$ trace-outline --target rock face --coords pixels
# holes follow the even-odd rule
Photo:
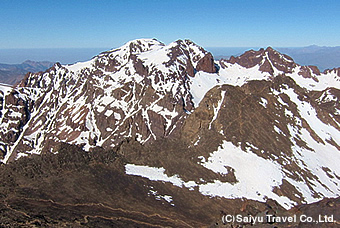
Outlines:
[[[213,57],[211,54],[212,53],[207,53],[204,57],[199,60],[197,64],[197,71],[201,71],[209,73],[217,73],[217,67],[215,65]]]
[[[5,198],[33,198],[25,195],[11,195],[15,187],[9,186],[12,180],[22,183],[27,172],[33,172],[37,182],[58,183],[50,172],[58,172],[43,163],[45,157],[53,166],[66,162],[73,176],[77,173],[79,161],[71,156],[85,156],[80,166],[87,169],[86,181],[94,185],[91,175],[107,184],[106,171],[114,178],[123,175],[121,189],[131,189],[125,196],[133,201],[140,200],[131,196],[137,192],[145,192],[140,211],[144,216],[138,217],[122,201],[119,208],[124,209],[125,223],[129,218],[140,224],[147,220],[156,221],[152,225],[184,226],[185,218],[193,217],[187,225],[192,226],[206,225],[220,218],[220,210],[245,212],[255,214],[264,212],[272,200],[282,213],[295,206],[315,202],[327,197],[338,197],[340,193],[340,140],[339,135],[340,127],[340,82],[339,69],[329,70],[321,73],[315,66],[299,66],[289,57],[270,48],[247,52],[241,56],[215,62],[211,54],[189,40],[179,40],[167,45],[153,39],[143,39],[128,42],[120,48],[104,52],[87,62],[70,65],[56,64],[45,72],[26,75],[19,85],[13,88],[0,86],[0,147],[2,163],[8,163],[1,172],[9,172],[7,167],[14,167],[33,162],[33,166],[19,173],[15,169],[10,172],[14,179],[6,180]],[[76,201],[64,201],[52,193],[52,189],[39,188],[46,196],[43,200],[37,195],[22,208],[23,213],[36,215],[30,208],[36,204],[46,208],[51,202],[55,208],[76,205],[78,199],[84,207],[79,215],[80,220],[90,226],[91,219],[98,219],[100,214],[89,214],[93,206],[109,213],[118,209],[98,196],[91,197],[91,202],[76,197]],[[164,212],[170,207],[179,219],[169,218],[157,221],[151,215],[156,211],[151,208],[155,200],[163,203],[156,210]],[[194,216],[186,211],[199,214],[202,199],[212,212],[205,216]],[[109,184],[106,194],[114,194],[113,198],[123,193]],[[89,158],[93,156],[108,155],[114,153],[114,158]],[[75,194],[71,186],[66,186],[69,195]],[[9,208],[19,208],[15,199]],[[110,205],[111,209],[102,208],[101,204]],[[96,164],[100,164],[100,172],[95,171]],[[109,160],[110,166],[107,171],[105,165]],[[49,217],[52,221],[57,222],[57,217]],[[85,196],[91,192],[91,188],[87,188]],[[190,199],[187,203],[180,203],[185,199]],[[30,154],[42,154],[37,157]],[[224,204],[231,205],[223,209]],[[28,182],[26,188],[31,188]]]
[[[276,68],[277,70],[282,71],[286,73],[291,73],[293,68],[297,66],[296,62],[295,64],[293,60],[293,59],[286,55],[281,54],[270,47],[266,48],[268,49],[263,49],[263,48],[258,51],[251,50],[246,52],[240,56],[235,58],[236,57],[233,57],[227,61],[233,64],[236,63],[246,68],[251,68],[259,64],[260,68],[263,68],[263,71],[268,72],[272,71]],[[266,71],[264,70],[267,69]]]

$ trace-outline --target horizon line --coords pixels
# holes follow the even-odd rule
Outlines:
[[[201,47],[210,48],[263,48],[267,47],[282,48],[298,48],[313,47],[332,48],[340,47],[340,45],[334,46],[329,46],[312,44],[311,45],[301,46],[278,46],[272,45],[256,46],[203,46]],[[13,47],[9,48],[0,48],[0,50],[9,50],[28,49],[111,49],[120,48],[118,47]]]

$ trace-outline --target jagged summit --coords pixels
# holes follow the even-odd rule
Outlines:
[[[165,46],[165,44],[161,42],[154,38],[152,39],[137,39],[129,41],[119,48],[115,48],[108,51],[103,52],[99,55],[107,54],[112,52],[116,52],[121,50],[128,51],[133,54],[139,54],[139,53],[152,50],[153,48],[157,48],[159,46]]]
[[[238,73],[239,77],[238,76],[234,82],[228,82],[237,85],[242,84],[249,80],[256,80],[261,79],[270,80],[274,77],[280,75],[285,75],[293,78],[301,86],[307,89],[312,90],[316,89],[321,90],[333,85],[337,88],[340,84],[339,74],[339,67],[332,70],[327,70],[321,73],[316,66],[302,66],[294,62],[292,58],[277,51],[270,47],[265,48],[267,49],[260,48],[258,51],[250,50],[237,57],[232,56],[229,60],[223,59],[218,62],[222,68],[230,74],[233,72]],[[241,74],[240,67],[247,69],[243,70]],[[261,74],[252,72],[258,72],[262,72]]]
[[[109,55],[108,54],[121,51],[130,53],[135,55],[154,50],[161,48],[165,46],[173,47],[178,45],[184,48],[188,47],[188,45],[194,46],[198,48],[204,53],[208,52],[201,47],[200,47],[192,41],[187,39],[183,40],[180,39],[173,42],[168,45],[166,45],[155,38],[149,39],[143,38],[145,39],[138,39],[132,40],[126,43],[122,46],[118,48],[115,48],[101,53],[97,56]]]
[[[233,64],[236,63],[242,66],[247,68],[251,68],[257,65],[261,66],[260,67],[260,71],[269,73],[273,75],[275,70],[281,71],[285,73],[292,73],[294,68],[298,65],[293,61],[293,59],[286,55],[282,54],[275,50],[271,47],[268,47],[265,49],[262,48],[257,51],[253,50],[250,50],[238,57],[232,57],[227,61]]]

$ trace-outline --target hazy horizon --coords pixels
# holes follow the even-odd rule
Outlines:
[[[0,49],[0,63],[5,64],[20,64],[27,60],[36,61],[40,61],[59,62],[63,64],[70,64],[81,61],[86,61],[97,55],[102,52],[113,49],[118,47],[95,47],[91,48],[12,48]],[[215,57],[237,55],[239,55],[250,49],[258,50],[269,46],[257,47],[203,47],[208,51],[212,53]],[[295,49],[313,47],[313,46],[321,48],[336,48],[336,47],[312,45],[300,47],[272,47],[275,49]]]

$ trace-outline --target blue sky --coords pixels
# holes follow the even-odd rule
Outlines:
[[[340,46],[340,0],[319,0],[321,1],[307,0],[212,0],[208,1],[174,0],[170,1],[152,0],[136,1],[80,0],[76,1],[72,0],[43,0],[0,0],[0,49],[7,48],[68,48],[117,47],[132,39],[143,38],[156,38],[165,43],[169,43],[175,40],[188,38],[205,47],[264,47],[268,46],[281,47],[305,46],[313,44],[325,46]]]

